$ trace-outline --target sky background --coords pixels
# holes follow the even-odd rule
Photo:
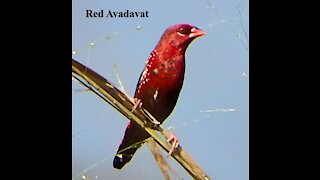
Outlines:
[[[138,79],[146,61],[165,29],[171,25],[179,23],[190,23],[205,31],[206,35],[195,40],[188,48],[186,55],[186,71],[184,85],[174,112],[163,124],[164,128],[173,127],[172,131],[178,137],[180,144],[204,170],[214,180],[249,180],[249,55],[248,0],[212,0],[168,1],[142,0],[134,2],[127,0],[116,1],[106,0],[72,0],[72,48],[73,58],[97,72],[118,86],[114,63],[118,69],[121,80],[127,92],[133,97]],[[87,179],[160,179],[164,179],[147,145],[143,145],[131,161],[120,172],[112,167],[113,158],[124,133],[128,120],[102,100],[92,93],[84,91],[84,87],[72,80],[72,179],[76,180]],[[102,9],[106,12],[110,10],[115,11],[149,11],[149,18],[89,18],[85,17],[87,9],[98,11]],[[182,179],[193,179],[171,158],[167,158],[170,164]]]

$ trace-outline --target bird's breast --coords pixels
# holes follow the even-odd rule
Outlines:
[[[148,62],[141,76],[136,92],[135,97],[142,101],[142,106],[146,109],[152,114],[161,122],[172,112],[176,103],[181,89],[183,84],[185,68],[184,59],[171,58],[167,59],[158,60],[154,59]]]

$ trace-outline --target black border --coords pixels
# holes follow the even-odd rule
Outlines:
[[[8,8],[11,21],[9,25],[3,27],[9,30],[10,35],[3,33],[9,39],[2,42],[9,42],[6,45],[11,52],[3,51],[8,54],[6,64],[1,67],[4,73],[3,78],[3,84],[8,93],[2,94],[4,97],[8,97],[8,102],[2,102],[5,106],[10,108],[10,111],[5,110],[8,115],[3,115],[2,131],[6,133],[2,137],[8,141],[8,145],[2,145],[3,149],[9,152],[3,152],[4,159],[8,158],[8,162],[3,162],[8,169],[12,168],[13,172],[7,174],[12,177],[23,176],[19,179],[31,178],[32,179],[46,179],[50,178],[67,179],[71,179],[72,157],[72,116],[71,67],[72,33],[71,29],[72,7],[71,1],[64,1],[60,3],[56,2],[39,2],[32,4],[32,2],[20,2],[12,8]]]

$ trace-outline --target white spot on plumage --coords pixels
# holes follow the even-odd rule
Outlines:
[[[158,89],[157,89],[154,94],[153,97],[155,101],[158,95]]]
[[[147,72],[148,72],[148,68],[145,68],[143,72],[142,73],[140,81],[146,78]]]
[[[158,54],[157,50],[153,50],[155,51],[152,51],[149,58],[147,59],[150,61],[154,60],[155,56],[159,55]]]
[[[146,62],[146,66],[143,72],[142,73],[141,77],[139,81],[140,84],[138,88],[138,94],[140,91],[141,86],[147,83],[150,79],[147,77],[150,76],[150,72],[149,74],[148,69],[152,67],[153,60],[152,62],[153,59],[154,61],[155,56],[159,55],[158,54],[157,50],[155,50],[151,52],[150,56]]]

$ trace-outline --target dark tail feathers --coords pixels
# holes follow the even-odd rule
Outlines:
[[[113,161],[113,167],[117,169],[120,169],[131,160],[134,154],[138,148],[132,148],[128,150],[127,150],[122,153],[116,154]]]

